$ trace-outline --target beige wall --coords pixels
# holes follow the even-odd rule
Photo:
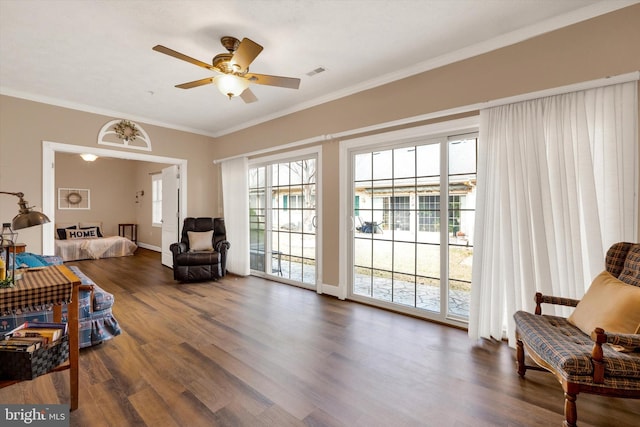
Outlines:
[[[0,191],[23,192],[27,200],[41,211],[42,205],[42,142],[47,141],[80,146],[97,147],[97,137],[101,127],[114,118],[30,101],[7,96],[0,96]],[[194,216],[208,216],[217,215],[220,211],[217,197],[212,196],[211,187],[217,186],[218,173],[208,153],[213,139],[209,137],[192,134],[143,123],[137,123],[143,127],[151,139],[153,149],[151,155],[183,159],[188,160],[188,193],[187,214]],[[20,240],[27,243],[29,251],[39,253],[42,249],[42,227],[33,227],[20,231]],[[17,198],[8,196],[0,196],[0,217],[1,221],[10,220],[17,212]],[[119,151],[140,152],[123,148]]]
[[[72,222],[85,222],[102,221],[102,228],[105,235],[117,235],[119,223],[138,223],[138,243],[157,247],[161,246],[161,228],[151,226],[151,174],[162,170],[167,164],[102,157],[93,162],[85,162],[78,154],[56,153],[55,160],[55,188],[82,188],[91,190],[91,205],[89,210],[65,209],[57,209],[57,200],[56,198],[55,223]],[[136,197],[136,193],[144,190],[144,195]]]
[[[640,4],[530,39],[526,41],[308,109],[216,139],[175,131],[141,123],[153,141],[153,154],[188,159],[188,210],[191,215],[216,215],[221,213],[219,166],[212,166],[211,161],[309,138],[473,104],[494,99],[640,70],[638,43],[640,39]],[[24,191],[32,204],[41,205],[41,140],[71,144],[94,146],[98,129],[113,118],[0,96],[0,189],[12,191]],[[338,220],[339,188],[335,168],[338,163],[338,141],[329,141],[322,144],[324,167],[323,254],[324,258],[323,277],[326,284],[337,285],[339,281],[338,261]],[[15,204],[6,197],[0,198],[0,218],[11,218],[15,213]],[[40,246],[39,230],[29,230],[25,232],[36,247]]]
[[[58,209],[58,200],[56,195],[55,223],[74,222],[91,222],[98,221],[102,222],[102,230],[105,235],[118,235],[118,223],[130,223],[135,222],[134,191],[135,173],[135,162],[126,160],[107,158],[99,158],[93,162],[86,162],[77,154],[56,153],[55,160],[55,188],[57,193],[58,188],[77,188],[90,190],[90,209]]]

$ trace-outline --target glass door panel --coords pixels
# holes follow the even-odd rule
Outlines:
[[[449,201],[448,210],[449,242],[448,261],[449,278],[448,283],[448,313],[453,316],[467,319],[469,315],[469,308],[473,254],[473,241],[475,218],[476,159],[477,141],[475,137],[450,137],[448,144],[449,153],[448,158],[448,197]]]
[[[451,317],[459,320],[468,318],[468,306],[470,294],[473,245],[472,239],[475,214],[476,156],[476,135],[467,135],[462,137],[440,138],[413,145],[374,150],[352,154],[353,198],[352,202],[354,225],[352,249],[353,275],[351,293],[355,298],[362,297],[425,311],[440,319]]]
[[[255,271],[266,272],[265,261],[266,257],[265,250],[266,212],[265,185],[265,167],[260,168],[254,168],[249,170],[249,201],[250,213],[249,217],[250,225],[250,268]]]
[[[316,166],[317,162],[315,158],[278,162],[249,169],[251,223],[252,231],[251,242],[252,260],[251,269],[287,279],[300,284],[304,284],[308,287],[316,285]]]

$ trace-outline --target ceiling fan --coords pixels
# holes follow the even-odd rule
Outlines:
[[[178,52],[161,45],[153,46],[154,50],[218,73],[219,75],[177,85],[175,87],[183,89],[188,89],[212,83],[216,85],[220,92],[230,98],[239,96],[247,103],[256,102],[257,98],[249,88],[250,83],[295,89],[299,89],[300,79],[286,77],[249,73],[249,66],[264,48],[248,38],[244,38],[240,41],[234,37],[226,36],[221,38],[221,44],[227,49],[228,53],[221,53],[214,57],[211,65]]]

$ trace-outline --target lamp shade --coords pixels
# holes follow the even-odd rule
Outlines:
[[[235,96],[239,96],[249,85],[249,81],[243,78],[236,76],[232,74],[225,74],[214,77],[214,83],[220,92],[230,98]]]
[[[30,207],[28,212],[20,213],[13,218],[12,223],[12,229],[17,230],[22,229],[38,225],[41,225],[50,222],[49,218],[44,214],[40,212],[34,211]]]
[[[98,157],[97,155],[88,153],[85,153],[80,155],[82,159],[86,161],[91,162],[95,161]]]

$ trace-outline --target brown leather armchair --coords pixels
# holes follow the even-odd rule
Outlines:
[[[181,241],[170,245],[170,249],[173,255],[173,265],[174,279],[182,282],[213,280],[223,277],[226,273],[226,257],[227,251],[230,247],[230,243],[226,239],[226,230],[223,218],[202,217],[198,218],[189,217],[184,219]],[[199,233],[191,236],[194,241],[190,241],[189,232]],[[211,241],[209,245],[207,232],[211,232]]]

